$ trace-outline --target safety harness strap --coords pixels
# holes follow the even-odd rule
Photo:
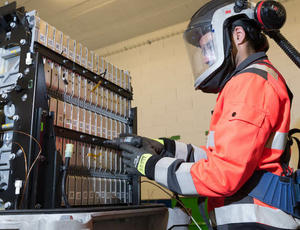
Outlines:
[[[272,173],[263,171],[259,171],[255,172],[251,178],[247,183],[246,187],[251,188],[248,195],[276,208],[280,209],[285,212],[297,218],[300,218],[300,192],[299,194],[300,186],[299,182],[300,180],[300,170],[297,170],[291,177],[281,176],[276,175]]]
[[[299,133],[300,133],[300,129],[294,128],[295,129],[291,129],[288,134],[288,142],[290,145],[290,147],[293,143],[293,140],[295,140],[297,144],[299,156],[298,161],[297,169],[300,169],[300,141],[297,137],[293,136],[294,134]]]

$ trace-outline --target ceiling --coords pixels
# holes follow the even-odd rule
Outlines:
[[[27,11],[36,9],[41,18],[65,33],[69,35],[74,39],[81,42],[86,45],[89,49],[94,50],[101,48],[141,35],[148,33],[179,23],[189,20],[193,13],[208,0],[17,0],[17,6],[24,6]],[[9,1],[0,0],[1,6],[6,2],[13,2]]]

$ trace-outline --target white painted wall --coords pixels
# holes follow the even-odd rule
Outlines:
[[[193,80],[189,62],[182,37],[182,33],[176,35],[118,53],[108,56],[107,60],[116,65],[131,72],[134,95],[133,105],[138,107],[138,134],[141,135],[155,138],[162,137],[169,137],[175,135],[180,135],[183,142],[190,143],[197,145],[202,145],[206,143],[205,131],[209,129],[210,116],[216,100],[216,95],[205,94],[199,91],[196,92],[193,87]],[[294,94],[295,97],[292,109],[292,114],[291,127],[296,127],[300,128],[300,71],[274,42],[270,41],[270,49],[268,53],[270,59],[283,75]],[[300,16],[299,14],[300,4],[299,0],[282,1],[288,13],[288,19],[286,24],[281,31],[297,49],[300,50]],[[121,49],[130,47],[157,38],[161,38],[169,34],[183,32],[187,24],[187,22],[145,35],[96,51],[100,55]],[[153,189],[152,185],[143,184],[142,199],[155,199],[165,197],[160,191]]]

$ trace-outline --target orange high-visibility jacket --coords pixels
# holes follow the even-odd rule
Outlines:
[[[264,54],[256,54],[259,59],[247,65],[228,81],[220,93],[211,119],[210,130],[206,147],[198,147],[177,142],[173,143],[175,151],[175,158],[167,157],[157,158],[154,172],[153,179],[173,191],[185,195],[194,195],[207,196],[209,200],[209,211],[215,208],[216,221],[218,226],[234,223],[260,223],[282,229],[296,229],[298,225],[290,215],[264,204],[258,200],[247,197],[234,197],[256,170],[265,170],[280,176],[282,169],[280,162],[280,157],[284,151],[290,123],[290,101],[286,84],[282,76],[271,64]],[[267,216],[272,216],[271,221]]]

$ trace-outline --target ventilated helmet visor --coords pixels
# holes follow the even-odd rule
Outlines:
[[[186,45],[187,50],[191,64],[195,81],[196,81],[198,77],[202,75],[206,70],[216,63],[217,59],[217,53],[216,48],[214,44],[213,37],[213,33],[211,30],[211,26],[207,24],[203,24],[202,26],[195,27],[184,32],[184,38]]]

